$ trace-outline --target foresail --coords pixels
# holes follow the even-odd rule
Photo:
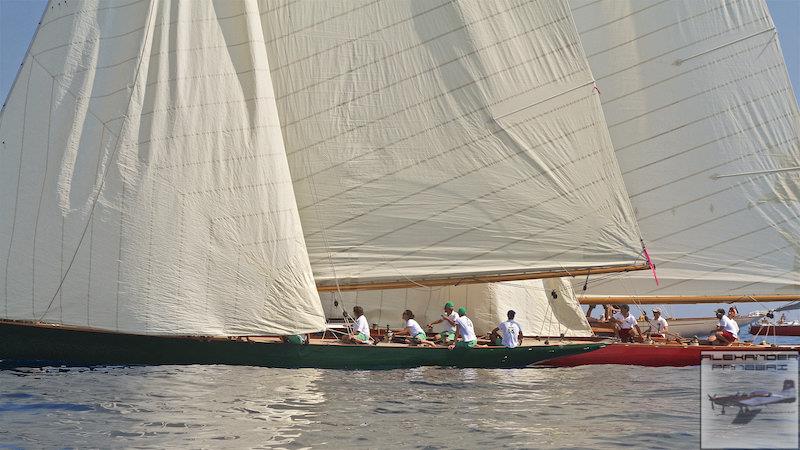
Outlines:
[[[407,308],[415,314],[415,319],[422,325],[438,320],[442,316],[445,302],[452,301],[456,308],[465,306],[478,334],[490,333],[499,323],[507,320],[507,312],[513,309],[516,313],[516,320],[521,326],[525,336],[549,336],[584,337],[593,335],[591,329],[576,299],[569,280],[553,279],[466,285],[437,288],[416,288],[347,292],[339,296],[328,292],[321,295],[327,318],[341,318],[341,307],[350,309],[356,305],[362,306],[370,323],[380,328],[388,327],[395,328],[404,326],[401,315]],[[334,307],[334,298],[340,301],[340,307]],[[436,325],[434,331],[439,331],[445,325]]]
[[[661,284],[658,288],[645,273],[632,274],[620,280],[591,283],[590,294],[663,294],[674,295],[775,294],[800,292],[800,151],[798,140],[800,118],[773,23],[763,1],[573,0],[572,10],[595,77],[614,146],[642,232],[655,259]]]
[[[216,2],[116,1],[51,1],[0,118],[0,207],[4,212],[0,217],[0,317],[11,319],[39,320],[133,333],[223,335],[305,332],[324,329],[324,318],[307,257],[276,111],[259,5],[256,1]]]
[[[561,270],[630,264],[641,252],[638,231],[615,160],[591,74],[566,1],[490,1],[325,0],[321,1],[263,1],[265,34],[285,142],[307,245],[317,283],[328,286],[366,281],[401,281],[526,271]]]

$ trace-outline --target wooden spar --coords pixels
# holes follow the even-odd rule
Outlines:
[[[800,300],[800,295],[796,294],[770,294],[766,295],[761,294],[757,295],[640,295],[618,296],[578,296],[579,304],[586,305],[621,304],[631,303],[636,304],[689,304],[722,303],[761,302],[779,302]]]
[[[318,292],[393,289],[469,284],[488,283],[507,281],[512,281],[592,275],[643,270],[649,270],[650,266],[646,264],[639,265],[613,266],[582,268],[569,270],[565,269],[554,271],[473,275],[464,275],[457,277],[421,279],[406,279],[357,283],[340,282],[338,286],[328,281],[316,284]]]

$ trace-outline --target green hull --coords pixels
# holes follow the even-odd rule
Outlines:
[[[376,369],[412,368],[422,366],[434,366],[476,368],[521,368],[543,360],[591,351],[604,346],[596,343],[519,347],[514,349],[492,348],[457,349],[412,347],[314,344],[297,345],[263,342],[248,342],[237,340],[150,336],[90,331],[12,323],[0,323],[0,358],[5,366],[54,365],[86,366],[99,365],[166,365],[211,364],[242,365],[283,368]]]

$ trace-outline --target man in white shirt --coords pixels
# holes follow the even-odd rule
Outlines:
[[[454,304],[448,300],[443,307],[444,312],[439,319],[428,324],[426,328],[432,329],[433,325],[444,323],[443,330],[434,336],[434,340],[443,344],[455,341],[456,327],[456,320],[459,316],[454,310]]]
[[[661,316],[661,309],[654,309],[652,310],[654,318],[650,325],[650,336],[655,337],[666,337],[668,330],[668,324],[666,320]]]
[[[359,306],[353,306],[353,316],[357,318],[353,324],[353,333],[342,338],[344,341],[359,344],[370,344],[370,330],[368,321],[364,315],[363,308]]]
[[[708,340],[713,344],[717,342],[721,345],[729,345],[737,340],[738,340],[738,334],[739,328],[737,323],[725,315],[725,311],[722,307],[716,310],[716,316],[719,320],[717,327],[717,329],[712,336],[710,336]]]
[[[642,335],[641,329],[639,327],[636,318],[630,313],[630,309],[628,305],[624,304],[620,306],[620,312],[613,315],[611,319],[617,329],[618,335],[622,342],[634,342],[633,330],[635,329],[638,337]]]
[[[509,348],[514,348],[519,346],[523,339],[523,334],[521,326],[514,320],[516,311],[510,310],[507,313],[508,320],[499,324],[491,333],[491,341],[493,345],[502,346]]]
[[[458,309],[459,316],[456,320],[456,342],[448,347],[452,350],[457,347],[464,348],[471,348],[477,346],[477,337],[474,331],[474,327],[472,321],[466,316],[467,310],[464,306]]]

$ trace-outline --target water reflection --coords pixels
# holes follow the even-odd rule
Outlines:
[[[3,393],[0,402],[0,443],[32,447],[99,446],[281,447],[465,447],[595,447],[626,445],[694,448],[698,445],[698,372],[694,369],[656,369],[601,366],[567,369],[535,369],[501,370],[421,368],[408,370],[374,371],[288,370],[216,366],[113,368],[98,370],[51,370],[20,372],[0,371]],[[662,429],[673,431],[664,437]]]

